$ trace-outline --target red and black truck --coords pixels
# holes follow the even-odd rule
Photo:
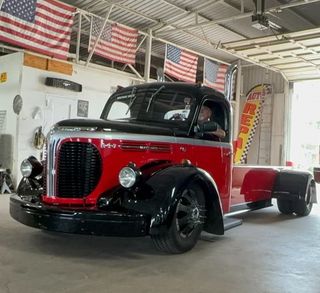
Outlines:
[[[121,89],[109,98],[99,120],[74,119],[62,121],[56,124],[47,136],[43,159],[40,163],[34,156],[24,160],[21,166],[23,178],[16,194],[12,195],[10,201],[10,212],[12,217],[25,225],[53,231],[111,236],[150,236],[158,249],[171,253],[179,253],[187,251],[194,247],[202,231],[220,235],[238,222],[227,222],[230,213],[271,207],[272,198],[276,198],[281,213],[305,216],[309,214],[313,204],[317,202],[315,181],[311,173],[277,167],[243,166],[233,165],[232,123],[230,101],[222,94],[205,86],[183,83],[150,83]],[[204,104],[211,109],[213,118],[200,124],[198,120],[200,109]],[[214,134],[218,128],[224,129],[225,136],[221,138]]]

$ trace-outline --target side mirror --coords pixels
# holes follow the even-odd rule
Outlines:
[[[205,122],[198,126],[200,126],[200,132],[213,132],[217,130],[218,129],[218,125],[217,123],[213,121],[208,121],[210,122]]]

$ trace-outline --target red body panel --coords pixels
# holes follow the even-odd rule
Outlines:
[[[206,171],[210,174],[216,183],[220,194],[223,211],[225,212],[229,211],[231,182],[230,183],[231,171],[231,145],[227,144],[223,144],[212,146],[176,143],[137,141],[114,139],[110,140],[82,138],[66,138],[61,143],[58,152],[62,144],[66,142],[88,142],[96,146],[100,153],[102,160],[103,169],[100,181],[91,194],[84,199],[74,198],[64,198],[53,196],[43,196],[43,201],[48,204],[61,205],[83,205],[94,207],[101,194],[115,187],[119,184],[118,175],[120,170],[131,162],[135,163],[137,167],[141,167],[146,164],[157,160],[170,161],[174,164],[180,164],[182,160],[186,159],[190,160],[193,165]]]
[[[43,196],[43,201],[48,204],[59,205],[85,206],[95,208],[98,199],[105,192],[114,188],[119,185],[118,176],[120,170],[130,162],[135,163],[138,168],[156,160],[170,161],[173,164],[180,164],[183,159],[190,160],[193,165],[208,172],[215,182],[217,186],[222,206],[223,212],[228,214],[230,207],[234,205],[270,199],[273,185],[278,170],[272,168],[252,166],[234,166],[232,170],[232,148],[231,144],[223,143],[218,143],[214,145],[183,143],[178,142],[174,143],[164,142],[156,142],[116,139],[109,140],[97,138],[66,138],[61,143],[58,152],[62,144],[66,142],[88,142],[96,146],[100,153],[102,160],[102,173],[101,178],[98,184],[91,194],[83,199],[75,198],[64,198],[53,196]]]
[[[231,206],[239,204],[271,199],[273,186],[276,176],[279,171],[278,169],[270,167],[246,166],[234,166],[233,168],[232,177]]]

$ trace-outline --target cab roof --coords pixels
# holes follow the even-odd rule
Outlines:
[[[213,89],[203,85],[194,83],[174,82],[154,82],[152,83],[148,83],[126,87],[125,87],[121,89],[116,92],[118,94],[124,92],[130,91],[134,88],[138,89],[136,90],[143,89],[157,89],[164,85],[166,90],[167,89],[168,89],[176,91],[183,91],[191,93],[191,94],[197,98],[201,98],[206,95],[213,95],[220,98],[225,99],[225,95]]]

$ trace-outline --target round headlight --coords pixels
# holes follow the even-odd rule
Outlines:
[[[28,159],[26,159],[22,161],[20,168],[21,173],[23,177],[29,177],[32,173],[33,168],[32,165]]]
[[[130,188],[131,187],[135,184],[137,177],[136,171],[133,169],[129,167],[125,167],[123,168],[122,168],[119,174],[119,181],[122,186],[126,188]]]

